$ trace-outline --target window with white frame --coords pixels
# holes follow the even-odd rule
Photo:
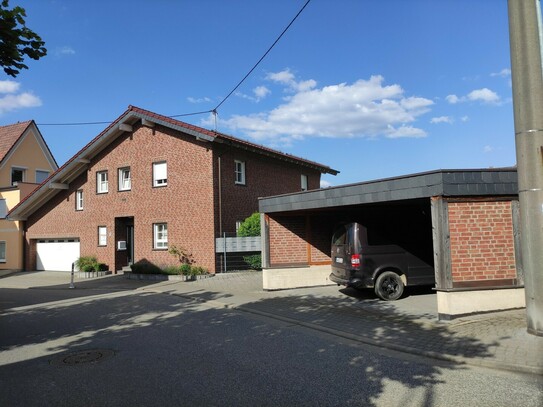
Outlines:
[[[40,170],[36,170],[35,175],[35,182],[38,184],[40,184],[48,178],[50,173],[48,172],[50,171]]]
[[[124,191],[131,190],[131,174],[129,166],[124,168],[120,168],[118,172],[119,187],[119,191]]]
[[[158,163],[153,163],[153,186],[156,187],[166,186],[167,184],[167,163],[165,162],[156,162]]]
[[[97,173],[97,193],[107,193],[108,191],[108,172],[106,171],[100,171],[98,172]]]
[[[307,191],[308,189],[308,179],[307,175],[302,174],[301,177],[301,190],[303,191]]]
[[[98,229],[98,246],[107,246],[107,227],[105,226],[99,226]]]
[[[1,263],[5,263],[6,261],[6,241],[0,241],[0,261]]]
[[[245,171],[245,163],[246,162],[242,161],[235,160],[235,184],[244,185],[245,185],[246,180]]]
[[[26,176],[26,169],[22,168],[14,167],[11,170],[11,185],[15,185],[19,182],[25,182]]]
[[[80,211],[83,210],[83,190],[77,190],[76,193],[76,210]]]
[[[168,249],[168,240],[167,223],[157,223],[153,224],[154,234],[154,243],[153,245],[154,249]]]

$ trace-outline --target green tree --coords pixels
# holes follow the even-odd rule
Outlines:
[[[28,69],[28,66],[23,63],[25,56],[37,60],[47,54],[44,41],[33,31],[26,27],[25,22],[26,12],[24,8],[17,6],[12,9],[9,8],[9,0],[3,0],[0,5],[0,64],[3,68],[5,73],[10,76],[15,77],[19,74],[21,69]]]
[[[243,221],[238,230],[238,236],[243,237],[256,236],[260,236],[260,215],[257,211]]]

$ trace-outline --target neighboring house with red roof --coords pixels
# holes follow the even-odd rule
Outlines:
[[[57,170],[58,166],[34,121],[28,121],[4,126],[0,126],[0,269],[19,270],[23,269],[23,232],[18,221],[13,221],[5,219],[8,211],[14,207],[52,173]]]
[[[135,261],[146,260],[158,265],[176,264],[176,259],[166,251],[172,245],[191,251],[195,263],[212,271],[218,270],[215,239],[225,233],[235,233],[237,223],[257,211],[259,197],[319,188],[321,173],[338,174],[335,170],[324,165],[266,148],[231,136],[192,125],[129,105],[125,112],[10,212],[9,217],[25,222],[25,270],[48,269],[69,270],[72,262],[80,256],[95,255],[113,271],[118,271]]]

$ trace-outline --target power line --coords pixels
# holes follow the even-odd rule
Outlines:
[[[258,61],[249,71],[243,78],[230,92],[213,110],[215,113],[221,105],[235,92],[238,88],[250,75],[268,54],[288,30],[310,2],[312,0],[307,0],[303,7],[299,11],[290,22],[287,26],[282,32],[268,49]]]
[[[219,107],[223,105],[230,97],[234,93],[271,51],[274,47],[289,29],[311,1],[312,0],[307,0],[306,2],[286,27],[267,50],[248,72],[218,105],[214,109],[196,112],[173,115],[166,117],[172,118],[183,117],[204,114],[213,113],[216,122]],[[100,125],[113,123],[113,121],[98,121],[94,122],[84,122],[62,123],[38,123],[37,126],[69,126],[92,125]]]

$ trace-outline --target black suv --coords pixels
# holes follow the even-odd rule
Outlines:
[[[330,279],[339,285],[351,286],[357,288],[374,288],[376,295],[382,299],[388,301],[395,300],[401,297],[405,286],[426,285],[435,285],[432,248],[431,243],[420,241],[414,233],[401,232],[400,229],[385,230],[381,228],[369,228],[357,222],[341,224],[336,230],[333,236],[331,253],[332,271]]]

